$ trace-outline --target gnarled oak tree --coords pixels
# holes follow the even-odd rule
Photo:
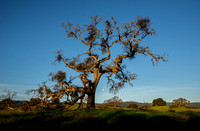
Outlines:
[[[155,34],[155,30],[151,27],[151,23],[149,17],[137,17],[135,21],[130,22],[119,25],[116,20],[112,17],[108,20],[104,20],[100,17],[96,16],[91,18],[91,23],[88,25],[76,25],[69,23],[63,24],[66,34],[68,38],[74,38],[81,42],[79,44],[84,44],[87,48],[86,52],[84,52],[76,57],[68,58],[69,57],[64,57],[62,51],[57,51],[57,57],[56,62],[63,62],[66,67],[80,73],[79,77],[84,85],[80,87],[72,84],[72,80],[78,77],[71,77],[71,79],[67,81],[65,72],[60,71],[56,74],[50,74],[52,77],[52,81],[56,80],[58,84],[56,85],[57,91],[48,91],[49,88],[44,84],[43,86],[44,102],[48,102],[47,98],[56,99],[61,99],[64,95],[68,95],[67,99],[71,105],[80,100],[82,103],[82,99],[87,95],[87,108],[95,108],[95,95],[98,84],[102,76],[106,76],[107,80],[107,84],[110,88],[110,91],[115,93],[127,83],[131,85],[131,81],[136,78],[136,74],[128,72],[123,64],[125,59],[129,59],[134,60],[136,54],[140,54],[149,55],[154,66],[160,60],[166,62],[165,55],[162,56],[157,54],[152,53],[148,46],[142,46],[142,40],[147,37]],[[114,56],[111,51],[115,47],[119,47],[119,54]]]

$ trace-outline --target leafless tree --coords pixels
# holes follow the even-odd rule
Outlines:
[[[16,96],[17,93],[14,91],[9,90],[11,89],[6,89],[2,92],[5,92],[6,95],[2,95],[0,96],[0,100],[6,99],[10,99],[13,100]]]
[[[45,100],[50,97],[55,98],[53,97],[60,98],[67,94],[71,98],[69,103],[73,104],[82,99],[87,95],[87,109],[95,108],[95,95],[98,84],[102,76],[106,76],[107,80],[107,86],[110,87],[110,92],[116,93],[125,86],[125,83],[129,83],[133,87],[132,80],[136,79],[136,74],[126,71],[126,67],[124,63],[126,59],[134,60],[135,56],[140,54],[147,55],[151,57],[152,64],[154,65],[158,64],[159,60],[166,62],[165,55],[161,56],[162,55],[154,54],[149,48],[149,46],[142,46],[142,42],[147,36],[151,36],[155,34],[155,30],[151,27],[151,23],[149,17],[137,17],[135,21],[133,21],[119,25],[117,21],[113,17],[107,20],[103,20],[102,17],[95,16],[91,18],[91,23],[88,25],[70,24],[72,23],[63,24],[66,34],[68,38],[73,38],[79,40],[81,45],[82,43],[87,48],[86,52],[83,52],[76,57],[69,58],[64,56],[62,51],[57,51],[57,56],[55,62],[63,62],[66,67],[71,69],[76,72],[80,73],[79,77],[83,84],[83,86],[74,86],[71,82],[67,82],[63,79],[58,80],[59,84],[58,83],[59,91],[55,92],[47,93]],[[114,55],[112,51],[113,48],[118,48],[118,55]],[[78,78],[77,76],[73,78]],[[47,90],[48,88],[44,86]]]
[[[11,89],[6,89],[4,90],[5,94],[6,95],[1,95],[0,98],[0,106],[7,107],[5,108],[10,108],[11,110],[11,107],[9,106],[13,105],[14,101],[13,100],[16,96],[17,93],[14,91],[9,90]]]
[[[123,101],[122,102],[122,98],[121,100],[118,96],[115,96],[112,98],[104,101],[104,105],[107,106],[116,107],[120,107],[121,106]]]

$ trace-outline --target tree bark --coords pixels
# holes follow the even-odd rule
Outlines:
[[[95,92],[88,95],[87,105],[87,109],[95,109]]]
[[[88,95],[87,105],[87,109],[95,109],[95,95],[97,86],[102,75],[102,73],[98,73],[98,69],[96,69],[96,72],[94,74],[94,80],[92,84],[91,85],[90,89],[90,93],[86,94]]]

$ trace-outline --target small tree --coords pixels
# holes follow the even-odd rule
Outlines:
[[[133,103],[129,104],[127,108],[138,109],[138,105]]]
[[[117,96],[115,96],[112,98],[104,101],[104,105],[106,106],[119,107],[120,107],[122,103],[122,99],[118,99],[120,98]]]
[[[2,95],[0,96],[0,100],[7,99],[7,98],[14,99],[15,98],[17,93],[14,91],[9,90],[11,89],[6,89],[2,92],[5,92],[6,95]]]
[[[153,103],[153,106],[166,106],[166,101],[165,101],[161,98],[156,98],[158,99],[154,99],[152,103]]]
[[[14,91],[8,90],[10,89],[6,89],[3,91],[7,94],[5,95],[1,95],[0,97],[1,103],[0,101],[0,106],[1,106],[5,108],[9,108],[13,105],[14,101],[13,100],[16,96],[17,93]]]
[[[190,102],[190,101],[184,98],[181,98],[173,100],[173,102],[169,105],[172,107],[185,107],[189,106]]]

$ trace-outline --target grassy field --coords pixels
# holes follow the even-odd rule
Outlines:
[[[167,112],[167,111],[171,112],[169,111],[174,112],[180,112],[189,111],[200,112],[200,108],[198,108],[192,107],[194,108],[190,107],[192,108],[187,107],[189,108],[185,107],[171,108],[168,106],[154,106],[150,107],[151,110],[160,111]]]
[[[200,119],[200,111],[193,111],[184,109],[178,109],[174,112],[169,111],[167,106],[162,107],[151,107],[152,109],[148,111],[133,110],[115,109],[107,109],[85,110],[80,110],[58,111],[51,111],[29,112],[22,113],[18,112],[0,112],[0,130],[14,130],[37,129],[41,128],[52,129],[57,128],[62,129],[79,128],[83,129],[85,128],[98,129],[109,128],[114,129],[112,128],[120,129],[118,128],[141,129],[161,129],[159,128],[166,129],[192,129],[190,128],[196,129],[199,127]]]

